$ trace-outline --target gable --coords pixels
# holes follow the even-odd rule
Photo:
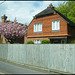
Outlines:
[[[60,16],[62,18],[71,26],[75,26],[75,23],[74,23],[69,19],[65,16],[53,8],[47,7],[47,8],[36,15],[34,17],[38,18],[46,16],[50,15],[48,14],[53,14],[54,12]]]
[[[56,13],[58,15],[64,20],[69,24],[67,25],[74,26],[75,26],[75,23],[74,23],[62,14],[56,10],[55,10],[53,6],[53,8],[49,7],[46,8],[46,9],[35,15],[33,19],[37,18],[36,19],[43,17],[51,15],[49,14],[53,15],[53,13]],[[30,25],[33,20],[32,20],[29,25]]]

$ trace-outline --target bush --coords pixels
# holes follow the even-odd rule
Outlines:
[[[27,44],[34,44],[34,42],[32,41],[28,41]]]
[[[41,44],[49,44],[50,42],[50,40],[43,40],[42,39]]]
[[[7,44],[5,43],[0,43],[1,44]]]
[[[75,40],[70,42],[72,43],[70,44],[75,44]]]

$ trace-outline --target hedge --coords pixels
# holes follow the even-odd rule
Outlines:
[[[27,44],[34,44],[34,42],[32,41],[28,41]]]
[[[50,40],[43,40],[42,39],[41,44],[49,44],[50,42]]]

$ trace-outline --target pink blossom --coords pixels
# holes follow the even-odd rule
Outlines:
[[[17,23],[18,24],[14,23],[8,22],[10,23],[4,23],[2,26],[0,23],[0,34],[3,33],[3,36],[4,34],[5,38],[10,39],[17,38],[21,38],[25,36],[26,36],[26,35],[28,31],[28,28],[27,30],[26,25],[22,25]]]

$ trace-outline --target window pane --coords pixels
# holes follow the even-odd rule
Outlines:
[[[56,30],[59,30],[59,21],[56,21]]]
[[[60,28],[59,21],[57,21],[57,28],[59,31]]]
[[[37,42],[37,40],[34,40],[35,45]]]
[[[38,43],[40,43],[40,40],[38,40]]]
[[[35,24],[34,26],[34,33],[35,31]]]
[[[40,23],[39,24],[39,32],[41,30]]]
[[[55,21],[55,30],[59,30],[57,28],[57,21]]]
[[[36,42],[34,39],[34,44]]]
[[[55,21],[52,21],[52,30],[55,30]]]
[[[41,40],[39,40],[40,45],[41,44]]]
[[[40,31],[42,31],[42,23],[40,23]]]
[[[38,33],[39,31],[39,24],[37,24],[38,26]]]
[[[35,25],[35,33],[36,31],[36,23]]]
[[[37,43],[40,44],[41,42],[41,40],[37,40]]]
[[[34,32],[36,32],[36,25],[34,23]]]
[[[36,33],[37,31],[37,23],[36,25]]]

